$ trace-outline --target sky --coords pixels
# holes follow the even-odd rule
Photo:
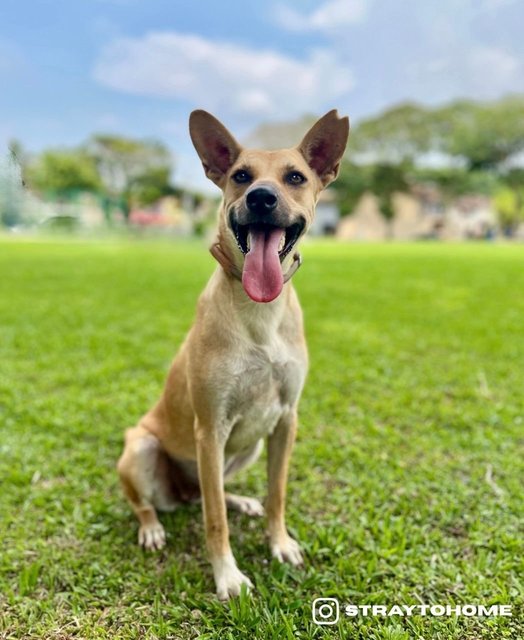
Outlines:
[[[158,138],[171,149],[175,162],[174,181],[200,189],[207,185],[187,131],[188,115],[193,108],[203,108],[215,114],[242,141],[260,122],[293,120],[306,113],[320,115],[335,106],[354,123],[405,99],[433,106],[461,97],[489,100],[514,92],[524,92],[524,1],[516,0],[243,0],[0,0],[0,146],[16,137],[28,151],[78,145],[95,132],[108,132],[141,138]]]

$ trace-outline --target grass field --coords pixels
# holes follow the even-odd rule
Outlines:
[[[310,373],[301,405],[301,424],[290,475],[288,523],[307,553],[306,568],[297,570],[270,561],[262,523],[234,513],[230,515],[232,542],[240,567],[256,582],[256,593],[224,605],[217,603],[204,548],[200,509],[196,505],[162,517],[168,532],[168,548],[155,556],[137,548],[137,525],[119,490],[115,469],[125,427],[133,424],[158,396],[171,359],[191,322],[197,296],[214,266],[200,244],[136,243],[31,242],[0,240],[0,638],[51,639],[216,638],[220,639],[367,638],[373,640],[523,638],[524,320],[524,247],[487,245],[347,245],[326,242],[304,246],[305,264],[294,279],[305,313],[311,360]],[[512,618],[444,617],[344,617],[332,628],[313,624],[310,605],[316,597],[335,597],[345,604],[511,604]],[[233,482],[233,490],[262,497],[265,493],[265,466],[262,460]]]

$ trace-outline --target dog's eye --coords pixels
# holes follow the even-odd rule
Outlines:
[[[306,180],[305,176],[300,173],[301,172],[295,171],[291,171],[293,172],[288,173],[286,177],[286,180],[289,184],[294,185],[298,185],[302,184],[307,181]]]
[[[232,179],[238,184],[243,184],[247,183],[251,181],[251,177],[249,173],[247,171],[243,170],[239,170],[233,174]]]

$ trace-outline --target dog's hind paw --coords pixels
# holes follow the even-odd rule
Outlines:
[[[287,562],[295,566],[299,566],[303,565],[303,556],[299,544],[294,539],[288,536],[285,539],[271,544],[271,550],[272,556],[280,562]]]
[[[226,499],[227,507],[248,515],[251,516],[263,516],[265,513],[264,508],[260,501],[254,498],[232,494],[226,494]]]
[[[140,526],[138,534],[138,539],[139,543],[144,549],[153,551],[162,549],[166,543],[166,537],[164,527],[158,522],[153,524]]]

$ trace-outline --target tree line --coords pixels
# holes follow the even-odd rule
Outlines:
[[[524,221],[524,96],[515,95],[493,102],[484,103],[462,100],[435,108],[409,103],[398,105],[373,118],[362,121],[353,130],[347,155],[342,164],[339,178],[334,184],[343,213],[351,212],[364,191],[371,191],[378,197],[380,210],[386,219],[393,217],[392,194],[396,191],[407,191],[412,184],[429,183],[437,186],[444,200],[450,201],[458,196],[472,193],[491,196],[502,227],[510,236],[519,223]]]
[[[170,152],[164,144],[155,140],[139,140],[120,136],[99,134],[91,136],[85,144],[75,148],[46,150],[33,158],[28,158],[19,144],[15,142],[11,146],[11,154],[22,167],[24,185],[44,198],[63,200],[73,197],[80,192],[89,192],[97,194],[106,213],[116,205],[127,219],[133,206],[146,206],[155,202],[161,197],[181,193],[171,182],[173,162]]]
[[[397,105],[374,117],[363,120],[353,127],[347,153],[342,163],[339,179],[333,185],[342,215],[351,213],[364,192],[371,191],[377,196],[382,214],[389,220],[393,215],[392,194],[398,191],[408,191],[413,184],[428,183],[435,184],[446,201],[467,193],[491,195],[502,225],[509,234],[524,220],[524,95],[516,95],[485,103],[462,99],[436,108],[410,103]],[[132,206],[147,206],[163,196],[181,193],[171,182],[173,159],[166,145],[154,140],[139,140],[119,136],[98,134],[77,148],[44,151],[34,158],[26,158],[20,145],[13,143],[12,152],[22,165],[25,184],[44,197],[67,198],[69,194],[84,191],[98,193],[104,205],[117,204],[127,219]],[[297,122],[264,124],[253,132],[248,143],[269,147],[296,143],[297,131],[304,129],[316,118],[306,116]]]

